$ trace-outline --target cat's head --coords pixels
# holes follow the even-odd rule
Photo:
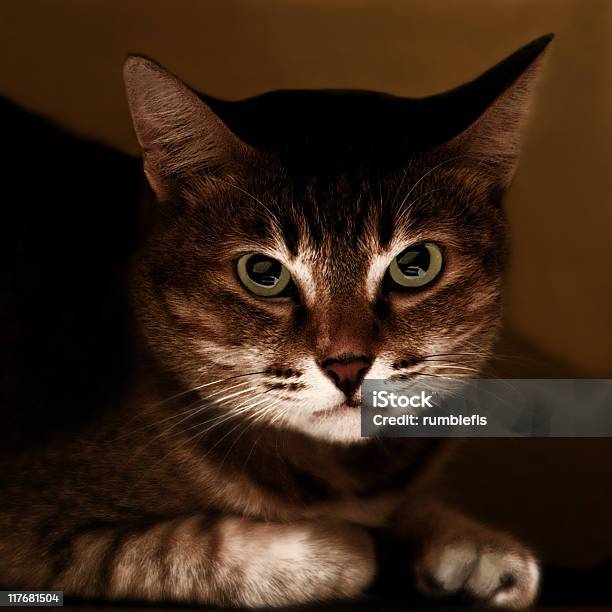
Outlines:
[[[135,129],[143,151],[145,172],[154,195],[154,221],[135,268],[135,305],[147,340],[159,358],[189,386],[235,417],[296,429],[317,437],[348,442],[359,439],[359,387],[363,377],[391,380],[413,377],[474,376],[490,354],[500,322],[500,294],[506,247],[505,222],[500,200],[515,170],[520,131],[529,102],[539,57],[549,38],[538,39],[474,81],[449,93],[417,101],[361,91],[279,91],[238,102],[226,102],[198,95],[152,61],[132,56],[125,64],[125,78]]]

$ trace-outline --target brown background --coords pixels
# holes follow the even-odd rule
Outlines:
[[[197,89],[219,97],[238,98],[277,88],[358,87],[417,97],[447,89],[471,78],[529,40],[552,30],[558,35],[551,45],[524,143],[519,172],[506,201],[513,237],[504,350],[521,358],[503,362],[499,370],[510,375],[612,377],[612,172],[612,2],[608,0],[256,0],[23,0],[3,3],[0,12],[0,93],[82,135],[137,153],[120,79],[122,61],[129,52],[150,55]],[[448,474],[445,490],[463,506],[521,533],[551,560],[563,563],[588,564],[612,556],[612,443],[605,440],[567,441],[554,440],[490,441],[469,442]]]

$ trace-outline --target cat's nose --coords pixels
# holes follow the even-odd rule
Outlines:
[[[351,357],[347,357],[328,359],[321,364],[322,369],[340,390],[350,399],[358,388],[371,366],[371,360],[365,356]]]

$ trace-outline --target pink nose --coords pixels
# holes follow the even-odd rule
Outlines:
[[[371,365],[371,361],[366,357],[361,356],[336,359],[329,359],[322,363],[322,368],[340,390],[350,399],[360,385],[364,377]]]

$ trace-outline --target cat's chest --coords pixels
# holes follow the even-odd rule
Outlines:
[[[339,452],[327,452],[325,448],[318,453],[302,456],[297,452],[291,457],[262,453],[230,475],[225,473],[225,481],[219,491],[223,491],[222,504],[245,514],[272,519],[291,520],[324,517],[345,520],[365,525],[375,526],[384,524],[400,502],[407,488],[424,473],[439,449],[439,442],[435,440],[407,440],[355,450],[343,449]]]

